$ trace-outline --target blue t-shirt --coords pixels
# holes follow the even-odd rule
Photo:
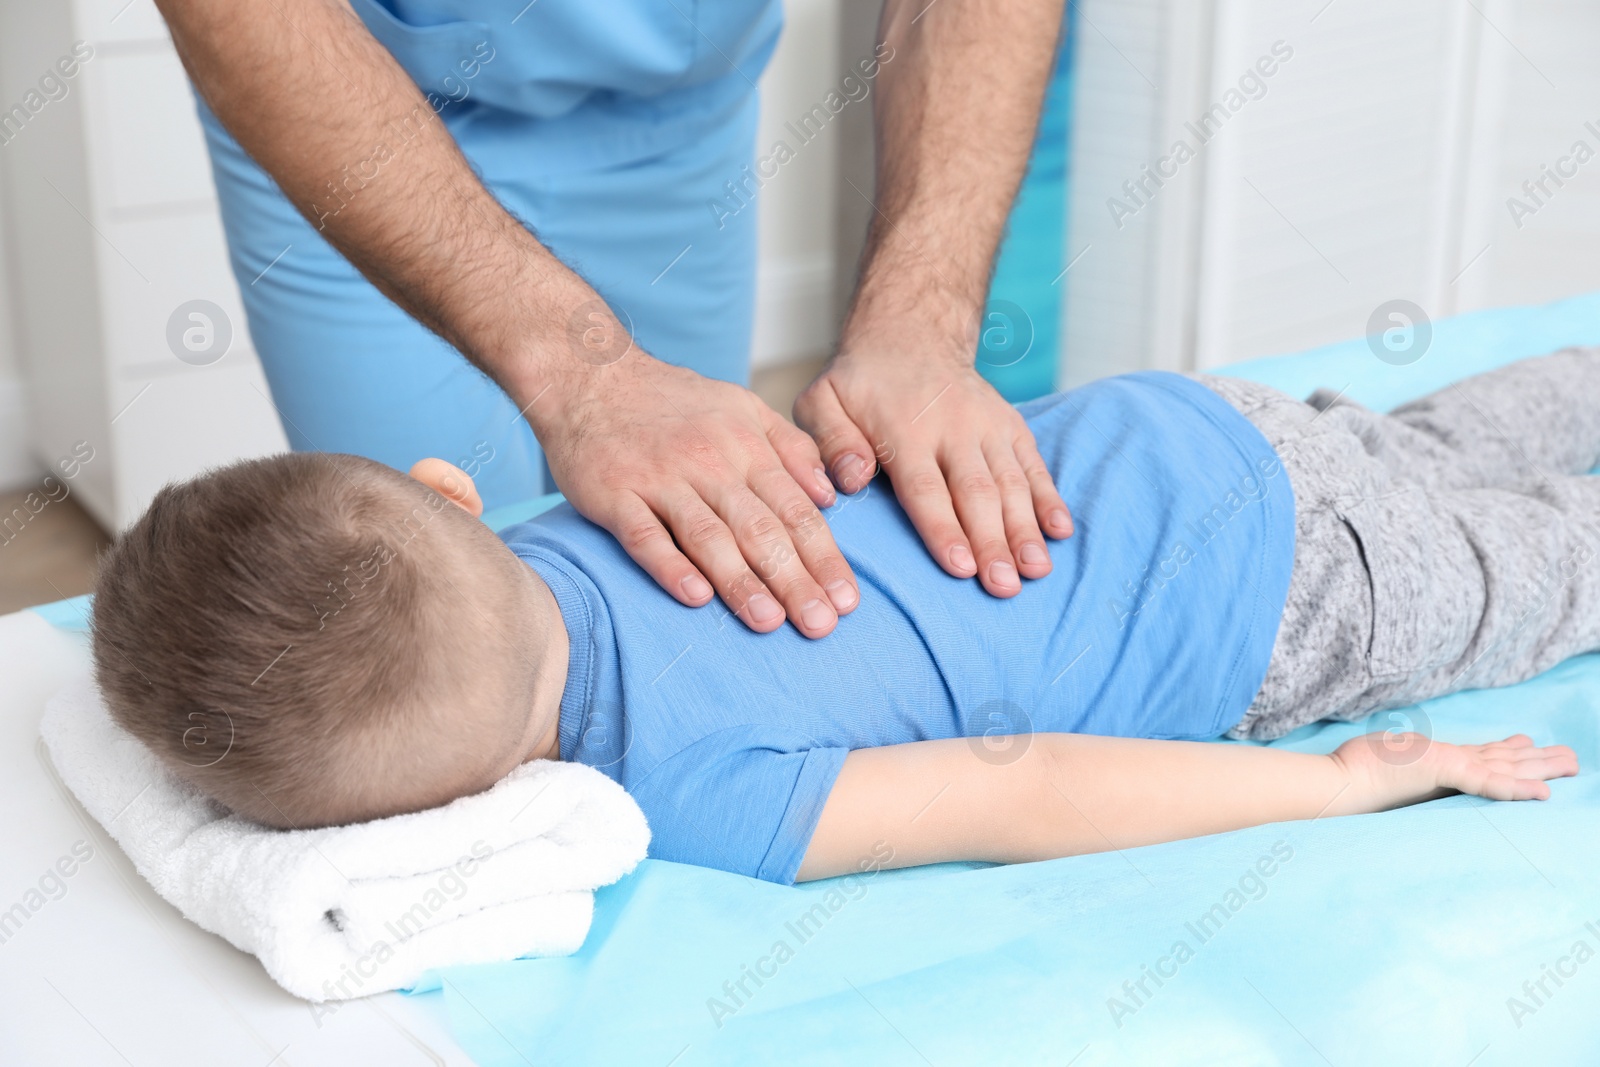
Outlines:
[[[1160,371],[1106,379],[1021,406],[1076,521],[1072,538],[1048,543],[1055,569],[1008,600],[991,597],[974,580],[954,580],[934,564],[883,478],[826,511],[833,536],[861,582],[860,605],[825,639],[810,641],[789,627],[758,636],[718,604],[686,609],[660,590],[606,533],[564,506],[501,534],[551,587],[572,640],[559,726],[561,757],[594,765],[630,790],[652,827],[651,855],[788,883],[795,877],[828,794],[849,750],[930,739],[1052,731],[1153,738],[1214,739],[1239,720],[1264,678],[1287,591],[1294,549],[1294,501],[1279,459],[1252,423],[1197,381]]]

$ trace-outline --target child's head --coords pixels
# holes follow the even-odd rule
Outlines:
[[[101,562],[93,608],[93,647],[97,679],[115,719],[152,749],[174,772],[234,811],[273,826],[331,825],[426,808],[487,787],[530,755],[550,736],[555,706],[541,682],[559,615],[545,610],[543,584],[475,515],[481,508],[468,476],[440,461],[423,461],[409,477],[375,462],[348,455],[300,453],[242,462],[163,489]]]

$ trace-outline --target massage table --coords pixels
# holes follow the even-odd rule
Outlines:
[[[1415,728],[1446,740],[1486,740],[1519,731],[1576,748],[1585,769],[1544,803],[1498,804],[1460,796],[1378,815],[1270,825],[1201,839],[1011,867],[953,864],[788,887],[652,859],[597,896],[595,925],[577,955],[442,970],[416,989],[317,1009],[277,989],[253,959],[190,924],[150,891],[106,835],[62,788],[36,735],[45,700],[67,679],[87,669],[81,598],[0,619],[0,813],[7,827],[0,853],[0,1059],[5,1064],[625,1064],[865,1063],[893,1065],[1196,1063],[1469,1065],[1600,1062],[1600,654],[1578,657],[1514,689],[1459,694],[1361,724],[1316,724],[1273,744],[1320,752],[1366,730]],[[1364,339],[1226,368],[1302,396],[1321,385],[1382,409],[1489,367],[1573,344],[1600,344],[1600,293],[1548,306],[1475,313],[1436,323],[1428,352],[1401,367],[1377,359]],[[499,527],[548,507],[548,498],[486,516]]]

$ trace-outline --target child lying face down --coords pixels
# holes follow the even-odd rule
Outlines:
[[[1274,821],[1378,811],[1459,790],[1502,800],[1547,798],[1547,780],[1577,773],[1573,752],[1520,737],[1460,746],[1405,733],[1369,734],[1323,756],[1205,740],[1275,737],[1320,718],[1353,719],[1463,688],[1510,684],[1600,644],[1600,582],[1593,566],[1600,482],[1584,475],[1600,456],[1600,353],[1575,349],[1496,370],[1382,416],[1320,392],[1304,403],[1249,381],[1150,372],[1108,379],[1021,408],[1077,524],[1074,537],[1047,545],[1053,569],[1004,600],[938,569],[882,482],[828,509],[829,527],[861,582],[859,604],[821,641],[785,629],[757,635],[715,606],[690,610],[665,595],[607,534],[564,506],[497,536],[474,517],[482,509],[463,472],[426,460],[409,477],[357,457],[303,453],[241,463],[165,489],[104,560],[93,611],[97,678],[115,716],[181,776],[229,808],[274,827],[322,826],[423,809],[486,788],[526,759],[567,759],[594,765],[633,793],[653,827],[652,855],[789,883],[876,866],[959,860],[1022,861],[1152,843]]]

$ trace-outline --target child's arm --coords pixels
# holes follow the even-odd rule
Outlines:
[[[1577,774],[1577,756],[1567,747],[1536,748],[1523,734],[1483,746],[1456,746],[1415,735],[1373,734],[1354,739],[1325,755],[1224,744],[1118,738],[1068,734],[1038,734],[1014,739],[1011,753],[999,754],[980,739],[939,740],[851,751],[827,802],[797,878],[807,880],[857,871],[887,843],[896,867],[954,860],[1019,862],[1132,847],[1274,822],[1387,810],[1458,791],[1501,800],[1547,798],[1549,779]]]

